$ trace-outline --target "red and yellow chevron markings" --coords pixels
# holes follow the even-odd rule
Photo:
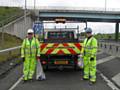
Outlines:
[[[82,47],[80,43],[42,43],[40,46],[41,55],[42,54],[48,54],[46,55],[53,54],[63,55],[66,54],[75,54],[73,55],[78,54],[80,54],[81,50]]]

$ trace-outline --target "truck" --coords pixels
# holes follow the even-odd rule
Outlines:
[[[81,52],[82,46],[78,39],[76,30],[78,29],[76,28],[51,28],[53,29],[47,28],[49,29],[44,29],[43,41],[40,44],[40,54],[41,52],[40,59],[42,64],[45,69],[48,69],[50,65],[51,66],[61,67],[68,66],[73,66],[74,69],[77,69],[78,57],[78,56]]]

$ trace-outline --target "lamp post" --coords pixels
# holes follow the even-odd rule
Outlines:
[[[34,0],[34,16],[35,14],[36,4],[36,0]],[[35,17],[34,20],[33,24],[35,24]],[[35,34],[35,29],[34,31],[34,36]]]
[[[27,27],[26,23],[26,19],[27,7],[27,0],[25,0],[24,13],[24,37],[26,33],[25,33],[27,28],[25,27]]]
[[[34,11],[36,8],[36,0],[34,0]]]
[[[35,14],[36,11],[36,0],[34,0],[34,16],[36,13]],[[35,19],[34,17],[34,21],[35,23]]]
[[[105,13],[107,9],[107,0],[105,0]]]

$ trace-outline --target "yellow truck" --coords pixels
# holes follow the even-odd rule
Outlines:
[[[43,65],[47,70],[49,66],[58,66],[56,67],[63,66],[73,66],[76,70],[78,61],[78,56],[81,52],[81,48],[82,48],[81,44],[78,39],[77,37],[77,33],[75,28],[56,28],[54,29],[45,29],[44,32],[44,39],[42,43],[41,42],[40,47],[41,57],[40,57],[42,65]]]

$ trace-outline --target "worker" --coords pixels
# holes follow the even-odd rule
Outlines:
[[[90,85],[94,84],[96,81],[96,60],[97,46],[98,48],[97,44],[97,40],[93,37],[92,33],[92,29],[90,28],[86,28],[85,30],[87,38],[84,40],[83,46],[84,48],[82,56],[83,55],[84,70],[84,72],[82,80],[90,80]]]
[[[35,73],[36,63],[36,59],[40,60],[39,59],[40,57],[39,42],[34,36],[34,31],[32,29],[28,29],[27,34],[27,38],[25,38],[22,44],[21,52],[21,56],[23,59],[24,63],[23,68],[23,72],[24,76],[23,81],[25,82],[29,80],[32,81],[34,73]]]

